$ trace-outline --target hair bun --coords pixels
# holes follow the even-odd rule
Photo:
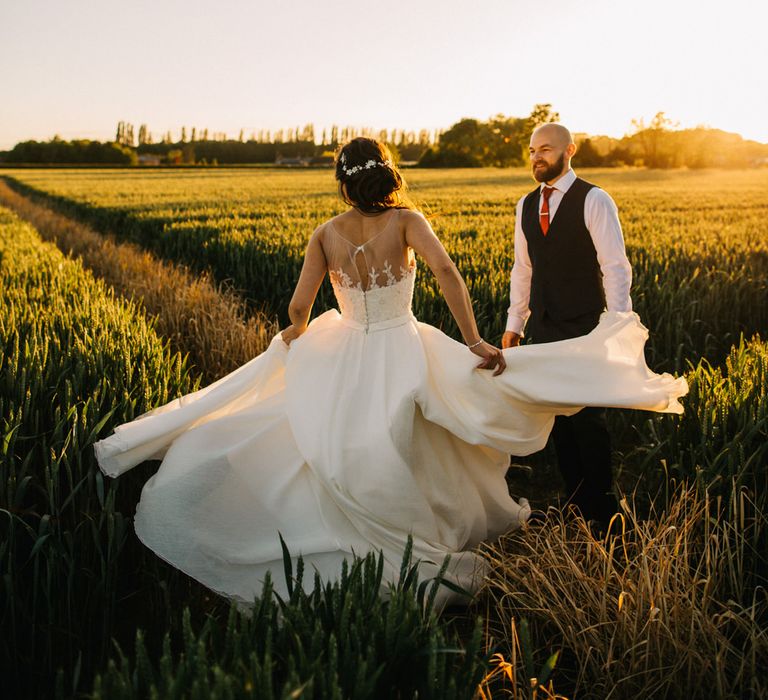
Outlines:
[[[386,144],[369,138],[359,137],[346,144],[340,149],[336,162],[336,178],[339,182],[340,193],[345,202],[365,212],[374,213],[401,205],[401,200],[398,193],[403,187],[402,177],[393,162],[392,156]]]

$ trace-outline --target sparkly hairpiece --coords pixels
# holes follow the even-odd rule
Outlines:
[[[391,161],[387,160],[383,161],[379,161],[372,159],[368,160],[365,164],[358,165],[347,168],[345,164],[346,162],[346,154],[341,154],[339,161],[341,164],[342,171],[349,177],[364,169],[369,169],[378,166],[383,167],[392,166]]]

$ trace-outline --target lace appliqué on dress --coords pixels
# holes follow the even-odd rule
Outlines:
[[[342,316],[359,323],[367,327],[371,324],[405,315],[410,312],[413,293],[416,266],[414,262],[410,267],[400,266],[401,277],[399,279],[393,274],[391,263],[385,262],[382,270],[378,272],[372,268],[369,272],[369,289],[363,290],[360,282],[354,283],[350,275],[341,269],[331,270],[329,274],[334,291]],[[383,284],[379,284],[378,279],[383,276],[387,279]]]
[[[359,282],[355,285],[349,275],[341,269],[329,271],[329,276],[334,289],[338,287],[345,289],[354,288],[361,289],[361,285]]]
[[[400,265],[400,279],[397,278],[392,271],[392,265],[386,260],[382,270],[377,272],[374,267],[368,271],[369,283],[367,290],[362,290],[362,286],[360,282],[355,283],[349,274],[342,269],[330,270],[329,275],[331,282],[334,287],[338,286],[345,289],[356,289],[362,291],[368,291],[392,286],[400,281],[415,270],[415,264],[410,265],[407,269],[404,265]],[[378,280],[383,274],[386,278],[385,284],[379,284]]]

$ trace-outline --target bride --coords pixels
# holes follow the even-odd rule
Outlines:
[[[336,180],[349,210],[320,225],[310,237],[301,274],[288,310],[292,324],[275,337],[265,352],[211,385],[143,414],[94,445],[102,472],[114,478],[147,459],[163,460],[158,471],[145,483],[135,515],[136,536],[162,558],[216,592],[247,606],[259,595],[268,570],[279,594],[286,595],[279,532],[294,558],[302,554],[308,574],[303,585],[313,587],[313,567],[325,581],[339,577],[342,559],[374,551],[383,553],[386,581],[396,580],[409,534],[422,578],[436,575],[447,554],[451,556],[446,578],[471,592],[480,582],[483,567],[474,546],[522,524],[531,512],[527,500],[510,498],[505,478],[510,454],[526,455],[544,448],[556,414],[571,415],[587,404],[682,413],[678,398],[688,392],[685,379],[653,374],[645,365],[643,347],[648,334],[634,313],[604,313],[595,331],[575,339],[502,351],[479,336],[466,285],[424,216],[402,204],[403,181],[384,144],[359,137],[342,147],[336,161]],[[415,252],[433,272],[466,344],[459,343],[412,316],[411,305],[417,266]],[[311,306],[327,272],[341,312],[329,310],[308,323]],[[441,585],[437,605],[454,602],[455,593]]]

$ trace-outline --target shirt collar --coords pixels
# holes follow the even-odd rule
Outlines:
[[[571,167],[551,186],[563,193],[567,192],[575,180],[577,176]],[[549,185],[544,182],[540,183],[540,190]]]

